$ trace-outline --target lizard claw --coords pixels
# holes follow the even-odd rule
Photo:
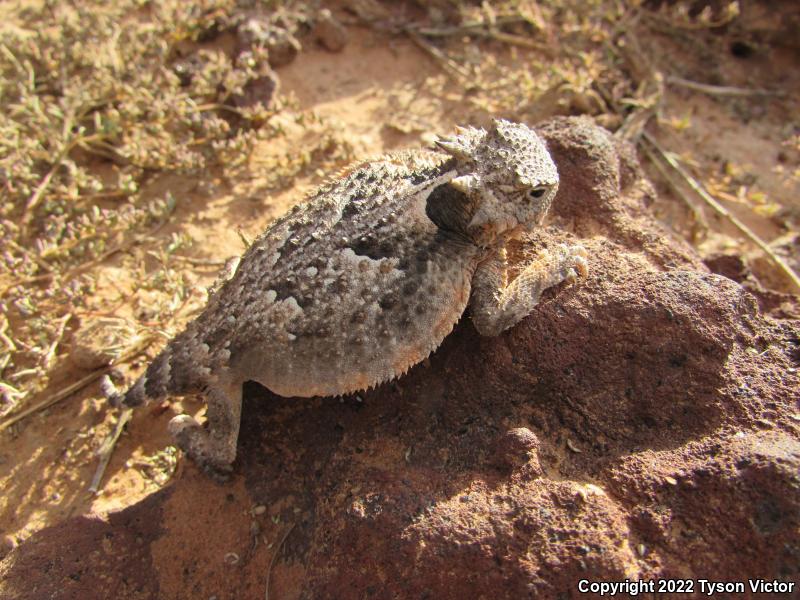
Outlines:
[[[579,277],[586,277],[588,274],[588,263],[587,259],[588,255],[587,251],[582,246],[578,245],[569,246],[565,244],[560,244],[557,248],[558,261],[564,281],[570,284],[575,283]]]
[[[584,255],[574,255],[575,264],[575,268],[582,278],[588,276],[588,263]],[[585,253],[585,249],[581,248],[580,249]]]
[[[580,245],[569,246],[569,248],[572,254],[583,258],[588,258],[588,253],[584,247]]]

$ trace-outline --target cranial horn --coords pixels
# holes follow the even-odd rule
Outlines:
[[[458,138],[441,138],[435,142],[437,146],[446,152],[458,158],[467,159],[471,157],[470,148],[462,143]]]
[[[510,121],[504,119],[498,118],[493,118],[493,130],[499,134],[503,137],[507,136],[516,129],[518,129],[520,126]]]
[[[493,125],[495,128],[502,127],[510,125],[514,125],[513,124],[512,122],[505,119],[499,118],[493,118],[492,121]]]

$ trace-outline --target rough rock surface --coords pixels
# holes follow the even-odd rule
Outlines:
[[[687,245],[673,239],[647,215],[652,193],[630,150],[584,119],[557,119],[541,128],[560,170],[561,184],[550,226],[534,243],[580,242],[589,250],[591,269],[587,282],[550,290],[531,316],[499,338],[481,338],[466,318],[431,358],[400,380],[365,394],[337,399],[285,399],[248,384],[234,482],[217,487],[188,463],[171,486],[141,503],[104,518],[78,518],[35,534],[0,563],[0,596],[7,598],[262,598],[269,572],[271,598],[578,598],[577,581],[677,577],[736,582],[751,577],[799,581],[800,573],[800,413],[797,405],[800,328],[795,321],[764,316],[755,298],[735,281],[711,273]]]

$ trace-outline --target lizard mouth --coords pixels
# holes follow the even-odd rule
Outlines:
[[[530,229],[514,221],[515,222],[497,223],[488,223],[474,229],[470,232],[470,236],[477,245],[483,248],[489,248],[510,240],[518,239]]]
[[[503,237],[508,240],[517,240],[521,238],[525,233],[529,232],[533,228],[527,228],[522,225],[518,225],[504,232]]]

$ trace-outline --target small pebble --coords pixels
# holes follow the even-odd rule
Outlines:
[[[299,42],[288,30],[270,23],[268,19],[253,17],[240,25],[237,31],[237,36],[240,52],[250,51],[254,47],[262,47],[267,49],[269,65],[275,68],[286,65],[293,61],[302,48]]]
[[[582,453],[582,450],[577,447],[572,441],[571,439],[567,438],[566,443],[568,449],[575,453]]]
[[[340,52],[347,43],[348,37],[346,28],[337,20],[333,16],[330,10],[323,9],[318,12],[316,23],[313,30],[313,34],[316,40],[326,49],[332,52]]]
[[[532,475],[537,476],[541,474],[541,469],[538,458],[538,451],[540,443],[536,435],[529,429],[522,427],[509,430],[494,443],[492,463],[501,470],[510,471],[532,462]]]

